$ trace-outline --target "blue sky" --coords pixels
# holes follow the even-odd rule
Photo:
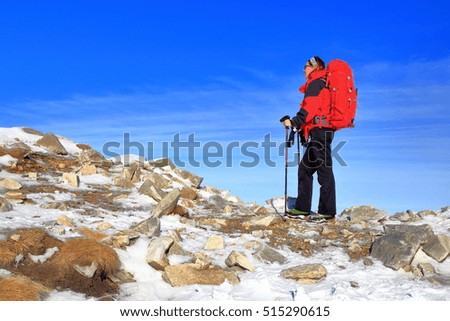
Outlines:
[[[240,166],[240,162],[252,160],[248,155],[263,157],[261,144],[267,134],[279,145],[284,139],[284,130],[277,121],[285,114],[295,115],[302,97],[297,89],[303,82],[302,67],[309,56],[320,55],[326,62],[337,57],[351,63],[359,93],[359,103],[356,127],[336,133],[335,143],[346,142],[339,152],[347,166],[335,165],[339,211],[351,206],[368,204],[390,211],[436,209],[450,204],[450,22],[450,5],[445,1],[412,2],[407,4],[388,1],[357,3],[353,1],[323,1],[318,4],[301,1],[111,1],[26,1],[2,3],[0,14],[0,93],[1,127],[28,126],[47,132],[53,132],[90,145],[100,151],[107,142],[124,142],[124,133],[128,133],[132,141],[146,146],[152,141],[155,157],[160,157],[162,142],[171,142],[176,134],[185,142],[192,133],[201,146],[195,150],[196,160],[201,161],[204,146],[211,142],[219,142],[223,147],[250,142],[260,144],[258,148],[249,147],[247,155],[231,148],[232,166],[227,168],[225,158],[215,157],[223,165],[213,168],[203,166],[187,169],[205,177],[204,183],[226,189],[248,201],[262,202],[271,197],[284,195],[284,159],[275,147],[270,156],[276,167],[263,164],[249,168]],[[289,169],[289,194],[296,194],[296,167]]]

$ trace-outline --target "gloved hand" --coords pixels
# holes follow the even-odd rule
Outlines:
[[[292,127],[292,124],[289,116],[287,115],[285,116],[283,116],[280,120],[281,123],[286,127]]]
[[[286,127],[292,127],[292,123],[290,119],[287,119],[283,121],[283,125]]]

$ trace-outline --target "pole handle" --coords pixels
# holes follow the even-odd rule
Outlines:
[[[286,120],[291,118],[290,117],[289,115],[286,115],[284,116],[280,119],[281,124],[282,123]]]

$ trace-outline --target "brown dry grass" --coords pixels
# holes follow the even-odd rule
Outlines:
[[[60,247],[65,243],[52,237],[44,230],[40,229],[23,229],[15,231],[6,241],[0,241],[0,266],[4,267],[15,262],[16,255],[22,254],[27,258],[26,254],[39,255],[45,253],[46,248],[56,247]]]
[[[0,286],[1,298],[5,300],[37,300],[41,297],[39,285],[45,286],[49,289],[69,289],[92,296],[100,297],[104,295],[117,293],[119,287],[108,279],[106,275],[112,275],[120,269],[120,260],[114,249],[89,238],[81,238],[71,239],[66,242],[51,237],[45,230],[37,229],[24,229],[14,231],[7,240],[0,241],[0,268],[4,268],[25,278],[21,279],[3,278]],[[49,248],[57,247],[59,251],[43,263],[32,262],[28,254],[41,255]],[[76,271],[73,265],[89,266],[95,261],[98,266],[94,276],[89,279]],[[20,254],[24,257],[19,263],[15,264],[16,257]]]
[[[99,242],[101,242],[109,238],[110,236],[107,234],[96,231],[85,227],[80,227],[82,228],[78,228],[76,231],[82,235],[86,236],[88,238],[93,239]]]
[[[69,239],[66,243],[50,262],[55,265],[56,265],[62,269],[74,267],[72,265],[86,266],[90,266],[94,261],[97,262],[99,271],[108,274],[112,274],[120,268],[120,261],[116,252],[112,248],[102,244],[92,239],[86,238]]]
[[[15,238],[14,239],[10,237],[7,241],[11,250],[18,254],[22,254],[29,253],[35,255],[43,254],[47,248],[56,246],[59,247],[65,243],[56,239],[50,236],[45,230],[41,229],[23,229],[15,232],[14,234]]]
[[[50,290],[41,284],[33,281],[27,277],[21,276],[11,276],[13,277],[0,278],[0,301],[34,301],[43,300]]]
[[[13,263],[17,254],[14,251],[11,247],[8,241],[0,241],[0,267],[3,267]]]

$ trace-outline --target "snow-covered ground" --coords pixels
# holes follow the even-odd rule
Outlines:
[[[225,266],[224,260],[233,249],[245,253],[255,267],[255,271],[240,274],[240,284],[234,285],[226,282],[218,286],[200,285],[173,287],[162,279],[162,273],[150,267],[146,261],[146,253],[149,239],[142,235],[134,244],[123,249],[116,249],[124,268],[133,275],[136,282],[121,285],[119,300],[126,301],[209,301],[213,300],[228,301],[296,301],[300,302],[333,300],[340,301],[393,301],[414,300],[445,301],[450,299],[450,287],[431,283],[427,280],[416,278],[412,273],[391,270],[375,259],[373,266],[365,266],[362,261],[351,262],[348,255],[340,247],[329,247],[309,257],[305,257],[290,251],[288,247],[276,249],[289,260],[286,264],[266,264],[252,257],[252,250],[243,246],[249,241],[261,239],[250,234],[234,235],[223,234],[225,242],[225,249],[207,252],[215,265]],[[70,200],[73,196],[68,186],[69,193],[37,193],[27,195],[36,203],[31,205],[17,204],[12,211],[0,213],[0,239],[5,239],[6,232],[18,228],[42,227],[64,214],[75,221],[79,221],[79,214],[76,210],[64,211],[56,209],[45,209],[42,205],[53,202]],[[149,216],[149,211],[156,203],[149,197],[138,193],[136,188],[127,199],[117,200],[131,210],[123,215],[114,215],[105,209],[98,208],[102,213],[102,218],[110,223],[117,229],[125,229]],[[161,217],[161,227],[163,235],[171,230],[183,229],[181,245],[185,251],[193,252],[206,251],[202,249],[210,236],[216,235],[217,231],[204,229],[184,223],[179,215]],[[306,263],[321,263],[328,271],[327,278],[316,284],[306,285],[281,277],[280,272],[287,268]],[[39,136],[25,133],[21,128],[0,128],[0,144],[7,145],[21,141],[32,147]],[[77,190],[83,189],[88,190],[94,185],[113,184],[113,176],[96,175],[80,176],[81,183]],[[94,299],[72,291],[55,291],[51,292],[47,300],[52,301],[82,301]],[[428,217],[419,223],[431,225],[435,232],[450,234],[450,210],[446,210],[446,220]],[[422,261],[429,261],[440,275],[450,277],[450,260],[438,263],[422,253]],[[31,186],[38,183],[28,178],[1,170],[0,179],[11,178],[26,186]],[[60,140],[70,153],[76,153],[80,151],[75,143],[67,139]],[[171,264],[187,262],[191,257],[179,255],[173,255],[169,257]],[[69,238],[79,235],[67,227],[64,235],[54,235],[59,238]],[[87,226],[95,226],[97,218],[83,217],[83,224]],[[14,161],[10,155],[0,157],[0,164],[7,165]],[[56,184],[63,184],[54,177],[42,172],[41,176]],[[0,277],[11,273],[0,269]],[[33,150],[44,151],[41,147],[34,146]],[[5,190],[0,190],[0,195],[4,194]]]

